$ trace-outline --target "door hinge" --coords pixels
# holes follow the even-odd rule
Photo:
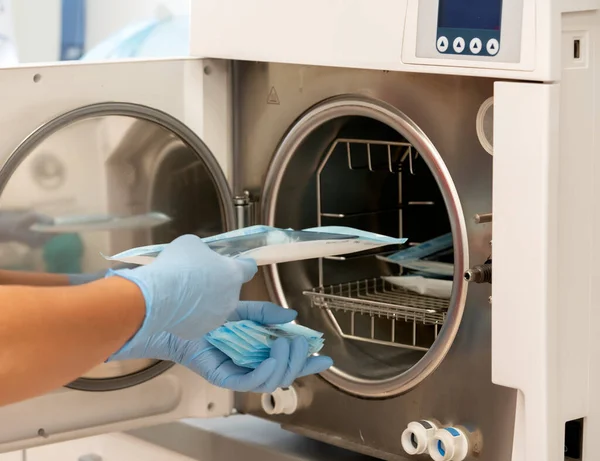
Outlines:
[[[234,198],[234,204],[236,215],[236,225],[238,229],[251,226],[256,223],[257,203],[257,198],[251,195],[249,191],[244,191],[244,194]]]

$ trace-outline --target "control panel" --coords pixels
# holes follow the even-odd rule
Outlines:
[[[436,45],[439,53],[496,56],[500,50],[501,40],[502,0],[439,0],[437,20],[437,38]]]
[[[521,55],[521,42],[523,22],[523,0],[419,0],[418,12],[417,57],[474,61],[519,62]]]

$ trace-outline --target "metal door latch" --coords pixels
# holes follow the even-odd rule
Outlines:
[[[233,203],[235,208],[236,216],[236,225],[238,229],[254,225],[256,221],[256,205],[257,199],[251,195],[249,191],[244,191],[244,194],[239,196],[234,197]]]

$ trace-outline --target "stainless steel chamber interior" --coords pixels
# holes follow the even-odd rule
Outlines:
[[[280,142],[267,176],[263,193],[264,221],[270,225],[300,229],[320,225],[344,225],[389,235],[404,236],[415,244],[451,231],[455,250],[446,257],[455,264],[451,300],[430,299],[387,286],[380,276],[395,274],[403,270],[398,266],[390,265],[368,254],[345,258],[334,258],[283,264],[268,268],[268,279],[277,302],[300,311],[299,322],[326,333],[325,353],[334,357],[335,367],[321,375],[328,381],[346,392],[364,397],[381,398],[400,394],[410,390],[435,370],[451,347],[461,321],[466,297],[466,287],[462,275],[468,262],[466,228],[458,195],[440,154],[422,131],[405,115],[386,103],[359,96],[339,96],[316,105],[299,118]]]
[[[107,213],[124,216],[152,211],[163,212],[172,218],[171,222],[156,228],[111,232],[108,238],[103,235],[85,236],[85,240],[96,250],[109,254],[139,245],[167,242],[182,234],[212,235],[233,228],[235,220],[230,190],[218,163],[206,145],[184,124],[170,115],[148,107],[126,103],[102,103],[79,108],[58,116],[31,133],[12,153],[0,170],[0,211],[6,208],[6,193],[13,187],[23,187],[22,182],[28,173],[26,164],[37,156],[49,151],[66,165],[67,179],[77,184],[62,195],[73,195],[75,201],[90,195],[88,188],[101,183],[95,194],[106,202],[106,206],[81,202],[76,207],[79,214]],[[173,365],[168,362],[142,360],[102,364],[72,383],[67,387],[87,391],[109,391],[140,384],[162,373]],[[39,204],[44,202],[43,193],[31,199],[31,203],[24,203],[24,207],[40,212]],[[59,206],[52,209],[58,214],[66,212]]]

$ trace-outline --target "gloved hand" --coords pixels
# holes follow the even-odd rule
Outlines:
[[[333,362],[327,355],[307,358],[308,344],[305,338],[301,337],[290,340],[283,338],[277,339],[272,347],[270,357],[254,370],[237,366],[224,354],[203,338],[186,341],[164,331],[141,341],[132,341],[130,347],[113,355],[108,361],[136,359],[145,358],[171,361],[187,367],[214,385],[240,392],[270,393],[279,388],[289,387],[297,378],[323,372],[332,366]],[[239,302],[237,309],[228,317],[229,321],[250,320],[265,324],[282,324],[295,320],[297,312],[264,302]]]
[[[257,271],[257,266],[255,260],[233,259],[218,254],[212,250],[197,236],[187,235],[178,238],[168,245],[151,264],[133,269],[110,270],[106,276],[116,275],[135,283],[142,291],[146,305],[146,316],[141,328],[130,342],[133,344],[143,342],[155,334],[165,331],[184,339],[198,338],[221,325],[233,312],[237,306],[242,285],[252,279]],[[132,347],[127,343],[124,348]]]
[[[39,223],[44,224],[51,224],[54,219],[34,212],[26,211],[0,211],[0,242],[14,242],[21,243],[33,248],[37,248],[42,246],[56,235],[32,231],[30,229],[31,225]]]

